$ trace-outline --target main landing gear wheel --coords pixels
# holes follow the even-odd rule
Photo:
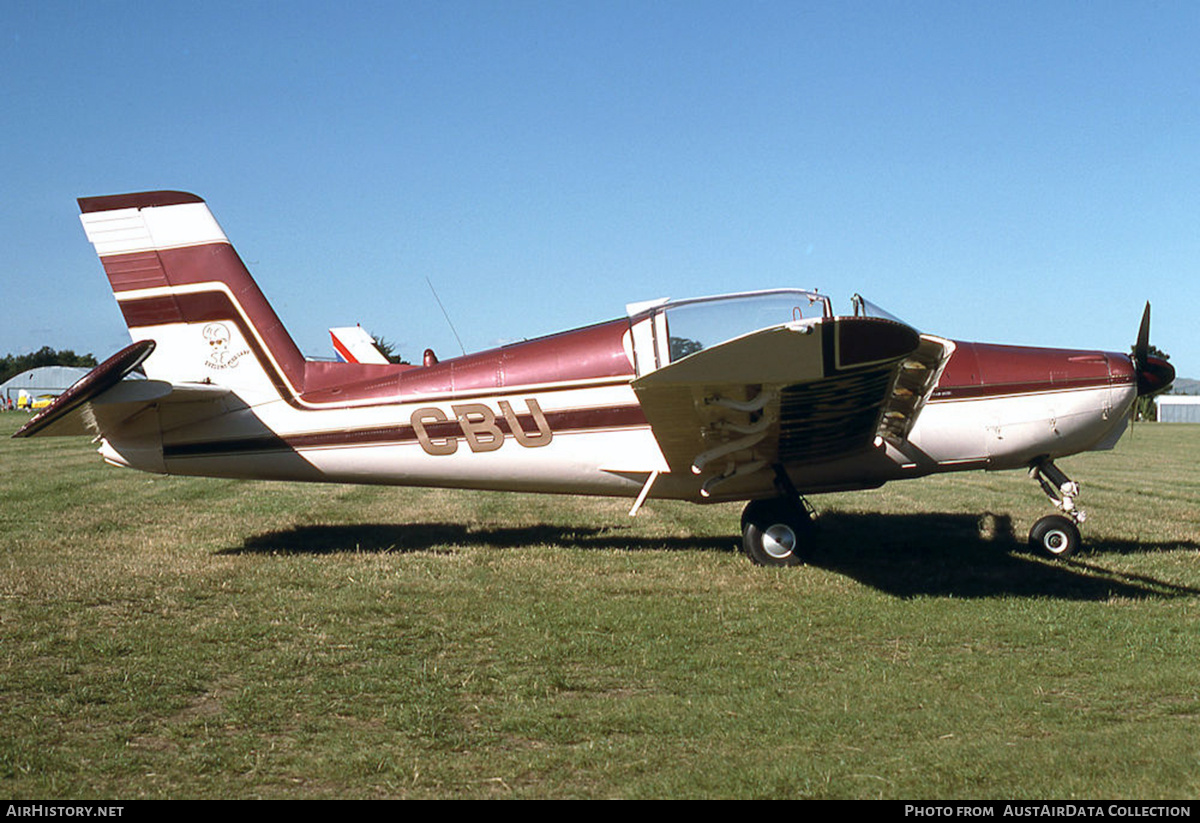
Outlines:
[[[1060,515],[1049,515],[1038,520],[1031,529],[1029,536],[1029,544],[1034,551],[1053,558],[1061,558],[1069,556],[1078,550],[1081,544],[1081,536],[1077,525],[1070,518]]]
[[[778,498],[752,501],[744,508],[742,518],[742,544],[745,553],[754,564],[766,566],[794,566],[803,564],[801,553],[806,542],[810,539],[814,526],[811,513],[804,502],[798,499]]]

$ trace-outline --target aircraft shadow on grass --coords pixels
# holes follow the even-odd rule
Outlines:
[[[471,528],[455,523],[410,523],[406,524],[375,524],[302,526],[247,538],[241,548],[225,550],[224,554],[267,553],[318,554],[349,553],[392,553],[448,551],[456,546],[486,545],[500,549],[511,549],[542,544],[558,545],[592,550],[731,551],[735,549],[734,541],[727,537],[642,537],[627,535],[628,526],[602,527],[576,527],[541,524],[519,527],[495,527]]]
[[[1040,559],[1029,550],[1023,536],[1016,535],[1011,518],[1006,515],[970,515],[947,513],[896,515],[829,513],[820,518],[820,541],[806,557],[808,564],[846,575],[883,592],[902,597],[930,596],[977,597],[1046,597],[1068,600],[1106,600],[1112,597],[1163,598],[1200,595],[1200,588],[1107,568],[1095,561],[1104,555],[1200,548],[1199,543],[1138,543],[1100,539],[1088,542],[1082,555],[1054,561]]]
[[[1159,544],[1093,540],[1083,555],[1060,561],[1041,561],[1028,552],[1007,515],[983,516],[943,513],[896,515],[834,513],[821,516],[813,545],[805,554],[806,564],[847,576],[878,590],[899,597],[1042,597],[1087,601],[1123,597],[1135,599],[1200,596],[1200,588],[1106,568],[1089,560],[1109,554],[1147,553],[1177,549],[1200,549],[1196,542]],[[240,547],[224,550],[222,554],[282,554],[395,553],[449,551],[455,546],[486,545],[505,550],[546,543],[588,550],[700,552],[708,551],[737,552],[736,540],[729,536],[653,537],[630,534],[632,526],[578,527],[538,524],[522,527],[469,528],[459,523],[431,523],[399,524],[309,525],[251,536]]]

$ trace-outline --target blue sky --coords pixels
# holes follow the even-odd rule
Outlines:
[[[426,282],[432,280],[468,351],[622,315],[626,302],[786,286],[818,287],[845,310],[856,291],[926,331],[959,339],[1127,351],[1146,300],[1154,302],[1152,341],[1169,353],[1181,376],[1200,377],[1200,59],[1200,4],[1133,2],[588,2],[70,2],[0,2],[0,234],[6,248],[0,354],[52,346],[107,356],[128,341],[115,301],[78,222],[76,196],[178,188],[203,196],[303,350],[329,356],[328,327],[359,323],[415,359],[426,345],[451,356],[458,346]]]

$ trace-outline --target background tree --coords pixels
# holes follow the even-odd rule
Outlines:
[[[72,350],[56,350],[48,346],[44,346],[35,352],[20,355],[8,354],[0,359],[0,383],[5,382],[16,375],[33,368],[49,366],[94,367],[98,364],[93,354],[78,355]]]
[[[395,364],[404,364],[408,365],[409,361],[405,360],[396,350],[396,346],[385,338],[371,335],[374,341],[376,346],[389,362]]]

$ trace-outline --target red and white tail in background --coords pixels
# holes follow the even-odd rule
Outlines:
[[[164,191],[80,199],[81,220],[89,241],[95,246],[134,341],[155,340],[156,347],[143,366],[148,377],[173,383],[216,384],[235,391],[250,405],[275,399],[293,397],[303,390],[306,362],[202,199],[189,193]]]
[[[334,350],[341,362],[365,364],[387,364],[389,361],[379,349],[374,339],[360,326],[329,328]]]

